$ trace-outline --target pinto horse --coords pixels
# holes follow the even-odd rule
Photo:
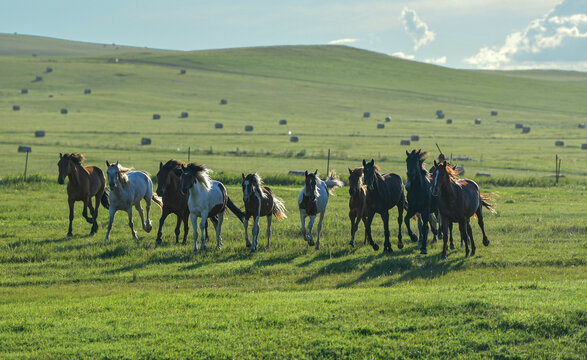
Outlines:
[[[244,227],[245,233],[246,246],[251,248],[252,252],[256,251],[259,233],[260,232],[259,221],[261,216],[267,216],[267,228],[266,232],[267,240],[267,249],[270,245],[272,216],[275,216],[278,221],[280,221],[287,217],[285,214],[286,209],[282,199],[276,196],[269,187],[265,186],[261,178],[257,173],[245,175],[243,172],[242,177],[243,201],[245,205]],[[254,219],[254,223],[252,231],[253,240],[251,245],[248,238],[248,231],[249,219],[252,215]]]
[[[488,247],[489,241],[485,233],[482,209],[482,207],[486,207],[490,212],[494,213],[495,211],[492,205],[487,202],[489,198],[489,194],[481,194],[478,186],[473,180],[467,179],[456,179],[458,172],[445,162],[438,164],[435,162],[436,169],[432,191],[439,196],[439,207],[443,231],[443,247],[442,258],[446,259],[448,223],[453,222],[459,223],[461,238],[465,245],[466,256],[469,256],[469,240],[471,244],[471,256],[475,254],[476,249],[470,224],[470,217],[476,214],[478,222],[483,234],[483,244]]]
[[[301,231],[304,238],[310,246],[314,245],[312,234],[312,230],[317,214],[321,214],[317,227],[316,249],[320,249],[320,236],[326,208],[328,203],[329,195],[332,194],[331,189],[343,186],[343,182],[337,178],[334,172],[331,172],[327,180],[323,181],[318,177],[317,170],[313,173],[305,171],[305,185],[300,192],[298,198],[298,205],[300,213],[301,225]],[[305,218],[310,215],[310,220],[306,231]]]
[[[83,166],[82,164],[85,158],[84,155],[79,153],[65,154],[60,154],[60,159],[57,165],[59,170],[58,183],[63,185],[65,177],[69,179],[67,187],[69,210],[69,224],[67,236],[73,236],[72,231],[72,223],[74,216],[74,203],[77,201],[82,201],[84,206],[82,214],[88,223],[92,224],[90,235],[94,235],[98,229],[97,219],[100,202],[108,210],[109,204],[108,194],[105,190],[105,179],[102,170],[95,166]],[[92,204],[92,197],[95,197],[95,208]],[[88,216],[87,212],[88,206],[92,217]]]
[[[398,248],[403,249],[401,230],[405,200],[403,181],[399,175],[391,173],[387,174],[379,174],[379,168],[372,159],[370,163],[363,160],[364,181],[367,188],[366,199],[367,215],[366,231],[368,235],[368,241],[376,252],[380,247],[373,241],[371,233],[371,226],[375,213],[379,213],[383,219],[385,237],[384,252],[392,252],[390,240],[389,221],[389,210],[396,206],[398,209]]]
[[[221,232],[221,227],[223,222],[225,210],[227,206],[239,219],[242,223],[244,219],[244,214],[231,200],[228,196],[225,186],[221,183],[211,179],[209,173],[211,170],[191,162],[188,166],[182,166],[183,172],[181,179],[181,192],[187,195],[189,191],[188,206],[193,229],[194,249],[194,253],[198,251],[197,244],[198,233],[197,218],[201,218],[199,226],[201,233],[201,250],[206,249],[205,238],[205,228],[208,218],[218,217],[215,225],[217,244],[217,248],[220,248],[222,243]]]
[[[139,240],[134,229],[132,209],[134,205],[140,216],[143,229],[148,233],[152,230],[151,221],[149,217],[151,201],[162,207],[161,199],[154,193],[152,183],[148,173],[141,171],[132,171],[132,169],[121,166],[118,161],[114,165],[106,161],[108,167],[107,174],[110,191],[109,223],[105,239],[108,240],[115,216],[116,210],[122,210],[127,212],[129,221],[129,226],[134,239]],[[140,202],[143,198],[146,203],[146,220]]]
[[[359,168],[356,168],[352,170],[349,167],[349,193],[350,197],[349,202],[349,216],[351,223],[351,239],[349,245],[354,246],[355,235],[360,221],[362,220],[365,227],[367,222],[366,201],[366,194],[367,190],[362,180],[363,178],[363,167]],[[364,243],[366,244],[367,240],[367,232],[365,231]]]

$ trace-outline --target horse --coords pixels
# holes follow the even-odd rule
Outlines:
[[[85,158],[83,154],[78,153],[64,154],[59,153],[60,159],[57,165],[59,170],[58,181],[59,184],[64,184],[65,177],[69,179],[67,187],[69,210],[69,224],[67,236],[72,237],[72,223],[74,216],[74,203],[77,201],[82,201],[84,206],[82,214],[86,221],[92,225],[90,235],[94,235],[98,229],[97,217],[100,203],[108,210],[109,204],[108,194],[105,190],[105,180],[104,175],[101,169],[95,166],[83,166],[82,164]],[[92,197],[95,197],[95,208],[92,204]],[[87,215],[88,206],[92,217]]]
[[[298,205],[300,213],[301,223],[301,233],[310,246],[314,245],[312,234],[312,230],[317,214],[321,215],[317,227],[316,249],[320,249],[320,236],[326,208],[328,203],[329,195],[332,194],[332,188],[341,187],[345,184],[337,178],[333,171],[324,182],[318,177],[317,170],[313,173],[305,171],[305,185],[300,192],[298,198]],[[308,226],[308,230],[306,230],[305,221],[306,216],[310,216],[310,220]]]
[[[445,259],[447,250],[447,238],[448,224],[452,222],[459,223],[461,238],[465,245],[465,251],[467,258],[469,255],[469,240],[471,244],[471,256],[475,255],[476,249],[470,224],[470,217],[476,215],[478,219],[478,223],[483,233],[483,244],[488,247],[489,241],[485,233],[482,209],[482,207],[486,207],[490,212],[495,213],[493,205],[488,203],[489,195],[480,193],[479,187],[473,180],[467,179],[457,179],[458,172],[445,162],[437,164],[435,160],[436,171],[432,190],[434,195],[438,194],[439,198],[439,208],[442,221],[443,233],[443,247],[442,258]]]
[[[159,227],[156,241],[156,245],[162,245],[162,230],[166,217],[170,214],[176,214],[177,220],[175,229],[176,243],[179,243],[180,227],[183,222],[184,233],[183,238],[183,244],[186,245],[189,228],[189,219],[188,196],[182,193],[180,187],[181,176],[183,173],[182,167],[187,164],[172,158],[164,164],[160,161],[160,167],[157,175],[157,187],[156,194],[161,197],[163,202],[162,213],[159,223]]]
[[[440,216],[439,212],[438,207],[434,213],[438,222],[438,238],[441,239],[443,238],[442,229],[442,224],[440,220]],[[455,249],[453,238],[453,223],[448,223],[449,229],[448,228],[449,237],[449,241],[451,250]],[[434,178],[434,175],[436,170],[436,166],[434,165],[430,168],[429,173],[430,179]],[[438,163],[445,161],[447,161],[443,153],[440,153],[438,157]],[[464,248],[464,243],[461,239],[461,248]],[[436,236],[432,241],[434,243],[436,240]],[[452,165],[451,166],[456,170],[456,166]],[[457,175],[461,173],[458,170]],[[432,222],[431,225],[432,227]]]
[[[118,161],[113,165],[106,161],[107,168],[107,174],[110,191],[109,223],[105,239],[108,240],[114,220],[115,214],[117,210],[122,210],[128,212],[129,225],[133,238],[139,240],[133,226],[132,208],[134,205],[140,216],[143,228],[148,234],[152,229],[152,225],[149,217],[151,201],[155,202],[158,206],[162,207],[162,200],[153,191],[152,183],[149,174],[143,171],[134,171],[130,168],[126,168],[120,165]],[[140,202],[143,198],[146,203],[146,222]]]
[[[261,216],[267,216],[267,228],[266,232],[267,240],[267,248],[270,248],[271,226],[273,215],[279,222],[287,217],[285,214],[286,210],[283,200],[276,196],[269,187],[264,185],[262,179],[257,173],[245,175],[242,173],[242,179],[243,201],[245,205],[244,227],[245,233],[246,246],[251,248],[252,252],[256,251],[259,233],[260,232],[259,221]],[[254,223],[252,231],[253,240],[251,245],[248,238],[248,231],[249,219],[252,215],[254,219]]]
[[[363,176],[363,167],[359,168],[356,168],[352,170],[349,167],[349,196],[350,194],[349,203],[349,218],[351,222],[351,239],[349,243],[352,247],[354,244],[355,234],[358,228],[359,222],[362,220],[365,227],[367,222],[366,201],[366,193],[367,189],[362,180]],[[365,231],[364,243],[366,244],[367,240],[367,232]]]
[[[389,239],[390,235],[389,228],[389,216],[388,211],[397,205],[398,212],[398,248],[403,249],[401,228],[403,217],[403,212],[406,200],[405,198],[403,182],[400,176],[392,173],[386,174],[379,174],[379,168],[372,159],[370,163],[363,160],[363,167],[364,181],[367,188],[366,198],[367,216],[366,231],[368,235],[368,241],[376,252],[380,247],[372,240],[371,226],[375,213],[379,213],[383,221],[385,238],[384,249],[385,252],[392,252],[391,244]]]
[[[221,227],[223,222],[225,210],[227,206],[239,219],[242,223],[244,219],[244,214],[231,200],[228,196],[225,186],[221,183],[211,179],[209,173],[211,170],[195,163],[191,163],[186,166],[182,166],[183,172],[181,179],[181,191],[186,195],[189,191],[188,206],[193,229],[194,249],[194,253],[198,252],[197,243],[198,234],[197,229],[197,217],[201,218],[199,226],[201,233],[201,250],[206,249],[205,238],[205,228],[207,219],[217,217],[217,221],[215,224],[217,243],[217,248],[220,248],[222,243],[221,232]]]

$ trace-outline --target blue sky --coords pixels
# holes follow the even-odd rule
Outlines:
[[[348,1],[340,0],[304,1],[228,0],[206,1],[170,0],[166,1],[144,0],[104,0],[91,2],[76,0],[0,0],[0,32],[39,35],[79,41],[181,50],[194,50],[257,46],[338,43],[400,57],[456,68],[508,69],[549,68],[587,71],[587,0],[464,0]]]

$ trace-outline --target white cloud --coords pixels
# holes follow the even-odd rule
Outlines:
[[[443,57],[435,58],[425,59],[424,62],[433,64],[442,65],[446,64],[447,58],[446,56],[441,56]]]
[[[328,44],[334,45],[339,44],[347,44],[354,43],[358,41],[358,39],[354,38],[343,38],[341,39],[333,40],[328,42]]]
[[[428,44],[435,40],[436,34],[428,29],[428,25],[421,20],[418,16],[415,11],[407,8],[404,8],[401,13],[401,18],[404,24],[404,28],[409,35],[413,37],[414,43],[414,51],[417,51],[420,47]]]
[[[415,59],[415,56],[411,54],[406,54],[400,51],[401,52],[396,52],[391,54],[391,56],[404,59],[413,60]]]
[[[509,34],[501,47],[482,47],[477,54],[463,60],[464,62],[479,68],[489,69],[510,68],[532,66],[538,68],[560,62],[587,58],[587,0],[564,0],[542,18],[536,19],[522,31]]]

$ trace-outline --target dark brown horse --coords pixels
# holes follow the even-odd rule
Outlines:
[[[274,194],[270,188],[264,185],[261,178],[257,173],[245,175],[243,172],[242,177],[243,200],[245,205],[245,216],[243,221],[245,233],[246,246],[251,248],[251,251],[256,251],[259,233],[260,232],[259,221],[261,216],[267,217],[267,228],[266,232],[267,240],[267,248],[270,247],[271,228],[272,216],[275,216],[278,221],[280,221],[287,217],[285,214],[286,209],[282,200]],[[252,232],[253,240],[251,245],[248,238],[249,217],[253,217],[254,221]]]
[[[473,181],[469,179],[457,179],[457,171],[445,162],[438,164],[435,161],[436,170],[433,185],[433,194],[438,194],[439,198],[439,208],[443,231],[443,247],[442,258],[446,258],[448,234],[448,224],[454,222],[458,222],[461,235],[461,238],[465,245],[466,256],[469,256],[469,239],[471,244],[471,255],[475,254],[476,249],[470,224],[470,217],[476,214],[478,222],[483,234],[483,245],[488,246],[489,242],[484,229],[484,224],[482,210],[483,205],[491,212],[495,212],[492,205],[486,201],[490,197],[486,194],[481,194],[478,185]]]
[[[403,182],[400,176],[392,173],[386,174],[380,174],[379,169],[373,159],[368,163],[363,159],[363,167],[364,181],[367,188],[366,198],[367,216],[366,231],[368,235],[368,240],[374,250],[378,251],[379,247],[373,240],[371,233],[371,226],[375,213],[379,213],[383,219],[385,237],[384,252],[392,252],[390,240],[389,221],[389,210],[396,206],[398,209],[398,248],[403,249],[401,229],[405,201],[404,187]]]
[[[349,167],[349,193],[350,197],[349,202],[349,216],[351,223],[351,239],[349,245],[354,246],[355,235],[360,221],[362,220],[366,229],[367,218],[366,203],[366,196],[367,188],[363,183],[363,167],[352,170]],[[364,242],[366,245],[367,239],[367,233],[365,229],[365,235]]]
[[[189,220],[188,195],[181,192],[181,176],[183,173],[182,166],[188,165],[178,160],[172,159],[164,164],[160,162],[160,168],[157,174],[157,179],[158,183],[156,192],[158,196],[162,197],[163,202],[162,213],[159,223],[159,229],[157,235],[156,245],[162,245],[162,230],[166,217],[170,214],[174,214],[178,217],[175,229],[176,243],[179,242],[180,227],[182,223],[184,229],[183,244],[186,245],[189,228]]]
[[[90,235],[94,235],[98,229],[97,217],[100,201],[107,210],[109,207],[109,202],[108,195],[105,191],[105,180],[104,175],[101,169],[95,166],[83,166],[82,164],[85,158],[83,154],[75,153],[77,154],[60,154],[60,159],[57,165],[59,170],[58,183],[63,184],[66,177],[69,179],[67,187],[69,210],[69,226],[67,236],[72,236],[72,223],[74,216],[74,203],[77,201],[82,201],[84,206],[82,214],[88,223],[92,224]],[[95,197],[95,208],[92,204],[91,197]],[[87,215],[88,206],[92,217]]]

